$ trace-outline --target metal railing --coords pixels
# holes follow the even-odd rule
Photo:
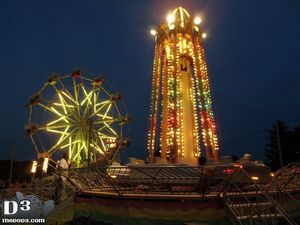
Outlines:
[[[195,194],[204,193],[206,185],[204,181],[204,172],[203,167],[152,167],[136,167],[111,167],[104,171],[100,171],[88,169],[77,169],[69,172],[69,179],[76,183],[81,190],[95,190],[103,192],[111,192],[118,193],[119,195],[131,193],[140,193],[171,194],[189,194],[193,193]]]
[[[292,218],[300,224],[300,163],[292,163],[283,168],[274,174],[274,179],[267,185],[263,187],[266,192],[286,211],[290,218]]]
[[[222,182],[220,194],[223,200],[225,208],[228,213],[233,224],[248,225],[275,225],[280,224],[294,225],[299,224],[294,220],[293,220],[287,212],[283,209],[279,203],[255,182],[243,168],[237,168],[232,176]]]
[[[130,193],[158,194],[199,195],[205,196],[205,195],[217,193],[216,189],[226,178],[230,177],[237,167],[240,168],[240,165],[206,166],[173,166],[169,165],[165,166],[150,165],[142,166],[135,166],[119,166],[109,167],[104,170],[98,170],[97,168],[81,169],[73,169],[69,171],[68,178],[82,191],[88,191],[113,192],[120,195]],[[264,171],[264,167],[259,169],[264,173],[270,175],[270,171]]]

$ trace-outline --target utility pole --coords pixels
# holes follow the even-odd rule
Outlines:
[[[90,148],[91,140],[92,124],[92,123],[89,119],[88,121],[88,144],[87,142],[88,146],[88,160],[87,162],[88,166],[88,170],[90,169],[91,157],[91,146]]]
[[[10,169],[9,180],[9,184],[11,184],[12,178],[13,167],[14,155],[14,147],[15,143],[13,141],[11,144],[11,156]]]
[[[282,154],[281,143],[280,139],[279,126],[279,121],[277,121],[276,125],[277,141],[279,154],[280,162],[280,168],[284,167],[283,166]]]

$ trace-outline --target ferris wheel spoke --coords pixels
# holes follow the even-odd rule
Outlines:
[[[77,150],[76,154],[73,159],[75,162],[78,157],[78,159],[76,163],[79,164],[80,163],[80,159],[79,156],[80,158],[80,153],[81,153],[84,147],[82,143],[79,142],[77,145]]]
[[[71,155],[70,153],[69,158],[72,162],[72,156],[73,158],[75,151],[76,153],[76,147],[79,142],[80,142],[79,138],[78,140],[76,135],[69,136],[72,137],[71,142],[72,140],[71,144],[72,143],[69,147],[69,152],[71,148]],[[70,139],[69,142],[70,144]]]
[[[121,116],[121,114],[117,105],[116,102],[114,102],[114,106],[116,110],[119,117]]]
[[[30,104],[29,109],[29,116],[28,123],[29,125],[32,118],[32,107]]]
[[[96,104],[96,106],[100,106],[105,104],[110,103],[110,100],[106,100],[102,102]],[[99,110],[99,109],[98,108],[98,110]]]
[[[104,130],[105,128],[109,128],[108,129],[110,132],[111,133],[115,135],[116,135],[118,134],[114,131],[115,130],[111,128],[108,123],[104,122],[103,124],[105,125],[101,127],[98,131]]]
[[[71,149],[72,153],[70,156],[71,161],[75,161],[76,156],[79,150],[77,149],[79,148],[78,145],[80,145],[80,141],[81,141],[78,135],[78,134],[77,132],[74,136],[73,134],[73,139],[76,140],[78,140],[72,145]]]
[[[46,131],[59,134],[64,134],[62,135],[66,134],[62,131],[60,131],[52,129],[46,128]]]
[[[110,123],[116,122],[117,119],[112,119],[114,118],[109,119],[109,118],[105,120],[100,120],[93,123],[93,124],[98,125],[96,124]]]
[[[93,112],[97,111],[96,110],[97,98],[97,97],[96,93],[94,93],[93,96]]]
[[[103,140],[108,139],[106,138],[107,136],[102,133],[98,131],[96,131],[95,130],[94,135],[95,140],[99,140],[98,141],[100,140],[100,143],[102,147],[102,149],[99,144],[98,146],[101,150],[101,152],[99,153],[105,154],[105,151],[106,153],[108,149],[107,148]]]
[[[99,153],[104,154],[106,153],[96,144],[92,144],[91,142],[90,146],[97,150]]]
[[[76,113],[74,113],[75,109],[75,107],[71,105],[66,105],[55,102],[55,103],[50,104],[55,106],[49,106],[51,107],[44,105],[42,107],[52,112],[59,116],[66,122],[67,122],[66,119],[70,121],[68,122],[75,122],[74,118],[73,120],[72,117],[77,118]],[[64,109],[63,112],[60,112],[60,107],[62,107]],[[67,107],[69,109],[66,111]]]
[[[55,102],[54,104],[53,102],[53,105],[63,107],[63,104],[65,106],[64,107],[73,109],[76,108],[72,105],[68,104],[64,104],[59,103]]]
[[[107,108],[105,112],[104,113],[104,114],[97,113],[97,115],[103,118],[104,120],[107,116],[108,118],[110,117],[108,116],[107,115],[109,111],[111,108],[112,104],[110,103],[109,103]],[[111,116],[110,118],[112,118]]]
[[[98,132],[98,135],[99,139],[105,139],[103,140],[108,139],[113,139],[118,137],[112,136],[111,136],[104,134],[100,132]]]
[[[101,90],[110,97],[111,97],[111,95],[106,89],[101,86],[100,85]]]
[[[57,103],[55,103],[53,104],[61,107],[62,107],[65,114],[65,116],[66,114],[69,118],[71,115],[78,119],[77,117],[76,110],[76,104],[75,106],[73,105],[67,104],[67,103],[66,99],[62,96],[60,92],[58,90],[58,93],[57,93],[59,97],[61,104]]]
[[[85,77],[81,76],[81,79],[84,80],[91,82],[94,81],[92,79]]]
[[[101,133],[96,130],[94,130],[93,135],[93,140],[95,140],[94,142],[96,146],[98,146],[99,150],[98,148],[98,152],[103,153],[101,154],[105,154],[105,153],[107,150],[105,143],[102,141],[107,137],[102,133]],[[100,139],[100,143],[98,144],[98,143]]]
[[[97,101],[99,97],[100,92],[98,87],[97,90],[96,88],[93,94],[93,112],[96,112],[97,102],[99,101]]]
[[[101,138],[100,140],[101,144],[104,150],[104,152],[107,152],[107,148],[106,145],[105,145],[103,140]]]
[[[81,85],[83,91],[85,96],[85,99],[82,101],[81,106],[83,106],[84,102],[88,102],[85,104],[84,113],[83,111],[83,116],[85,117],[89,111],[89,109],[88,111],[89,107],[93,105],[92,103],[92,99],[91,98],[93,97],[94,91],[95,90],[93,86],[92,90],[88,93],[87,92],[83,85]]]
[[[102,118],[106,118],[108,113],[111,108],[112,104],[109,104],[109,105],[103,116],[105,116]]]
[[[39,154],[39,150],[38,149],[35,141],[32,135],[30,136],[32,143],[33,141],[34,149],[36,150],[37,154]]]
[[[61,107],[65,109],[66,110],[64,110],[66,114],[67,117],[72,117],[72,116],[77,119],[78,119],[77,113],[78,114],[77,112],[76,114],[76,107],[73,105],[67,104],[63,104],[55,102],[55,103],[52,104],[57,107],[54,108]]]
[[[63,131],[65,132],[60,133],[62,132],[57,132],[53,130],[51,131],[54,133],[58,133],[62,135],[60,137],[56,144],[53,145],[49,150],[49,152],[51,152],[57,148],[64,140],[65,142],[65,139],[67,139],[73,131],[69,132],[67,132],[69,128],[69,126]]]
[[[59,98],[62,105],[62,107],[64,111],[65,114],[68,114],[65,104],[66,103],[63,99],[61,94],[59,92],[58,94]]]
[[[98,113],[100,112],[103,108],[106,108],[104,107],[111,104],[109,100],[107,100],[105,101],[104,102],[96,104],[96,106],[99,104],[99,108],[94,111],[89,117],[91,118],[96,115],[98,115],[96,114],[103,115]]]
[[[62,87],[62,91],[65,91],[69,96],[73,96],[72,95],[65,86],[61,80],[60,78],[59,82]]]
[[[76,102],[78,103],[78,91],[77,88],[78,90],[78,85],[76,83],[76,79],[72,79],[73,87],[73,89],[75,101]]]
[[[73,146],[72,145],[76,144],[76,143],[80,142],[80,140],[72,141],[72,136],[69,136],[69,138],[68,143],[60,147],[61,149],[69,147],[69,148]]]
[[[88,102],[88,104],[92,105],[91,99],[92,93],[93,95],[93,90],[88,93],[87,92],[82,83],[81,83],[80,87],[81,87],[85,96],[85,97],[81,103],[80,104],[82,107],[87,100]]]
[[[102,118],[102,120],[105,118],[112,120],[114,120],[114,118],[110,116],[105,116],[102,114],[98,114],[100,113],[96,114],[98,117]]]
[[[102,133],[106,131],[107,129],[107,127],[104,123],[100,128],[99,126],[98,132],[102,132]]]
[[[59,122],[63,120],[63,119],[61,116],[60,118],[46,124],[47,127],[51,127],[50,126]]]
[[[80,105],[79,104],[76,100],[73,99],[75,98],[71,97],[72,96],[66,93],[66,92],[62,90],[61,93],[76,105]]]
[[[40,99],[46,103],[46,104],[51,105],[52,105],[53,101],[47,99],[41,96],[40,95]]]
[[[47,110],[59,116],[67,123],[69,123],[69,122],[66,118],[66,116],[58,112],[55,108],[51,106],[52,107],[49,107],[41,103],[38,104],[38,105]]]
[[[55,130],[59,132],[60,131],[55,129],[59,129],[69,127],[73,127],[76,125],[70,124],[61,124],[63,125],[59,125],[47,126],[47,125],[42,127],[38,127],[38,130],[45,131],[51,130]]]
[[[84,144],[81,142],[80,141],[77,145],[77,152],[74,158],[74,159],[78,158],[77,161],[77,163],[81,163],[83,154],[86,156],[84,149]]]
[[[68,116],[70,115],[65,115],[61,113],[55,108],[52,106],[50,107],[45,105],[41,103],[38,104],[38,105],[47,110],[61,117],[66,123],[70,123],[70,121],[77,122],[75,121]]]
[[[45,88],[49,85],[47,81],[45,84],[44,82],[44,85],[38,90],[37,94],[40,95]]]
[[[85,151],[85,154],[88,150],[87,146],[85,142],[82,142],[83,149],[81,149]]]

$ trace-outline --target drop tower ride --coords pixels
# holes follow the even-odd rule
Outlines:
[[[156,40],[154,57],[151,96],[149,123],[148,140],[149,161],[154,163],[154,157],[159,156],[163,159],[171,163],[186,163],[194,165],[198,163],[198,158],[205,155],[209,159],[219,159],[219,153],[218,140],[212,104],[211,93],[203,43],[205,36],[200,27],[201,19],[198,17],[192,17],[184,8],[180,7],[174,10],[167,18],[167,23],[163,23],[158,26],[156,30],[150,30]]]

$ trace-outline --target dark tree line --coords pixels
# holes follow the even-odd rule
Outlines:
[[[268,131],[267,136],[267,143],[264,149],[265,150],[266,162],[270,167],[274,171],[275,171],[281,168],[281,164],[284,166],[290,163],[295,162],[300,162],[300,125],[297,126],[291,129],[285,123],[281,121],[277,121]]]

